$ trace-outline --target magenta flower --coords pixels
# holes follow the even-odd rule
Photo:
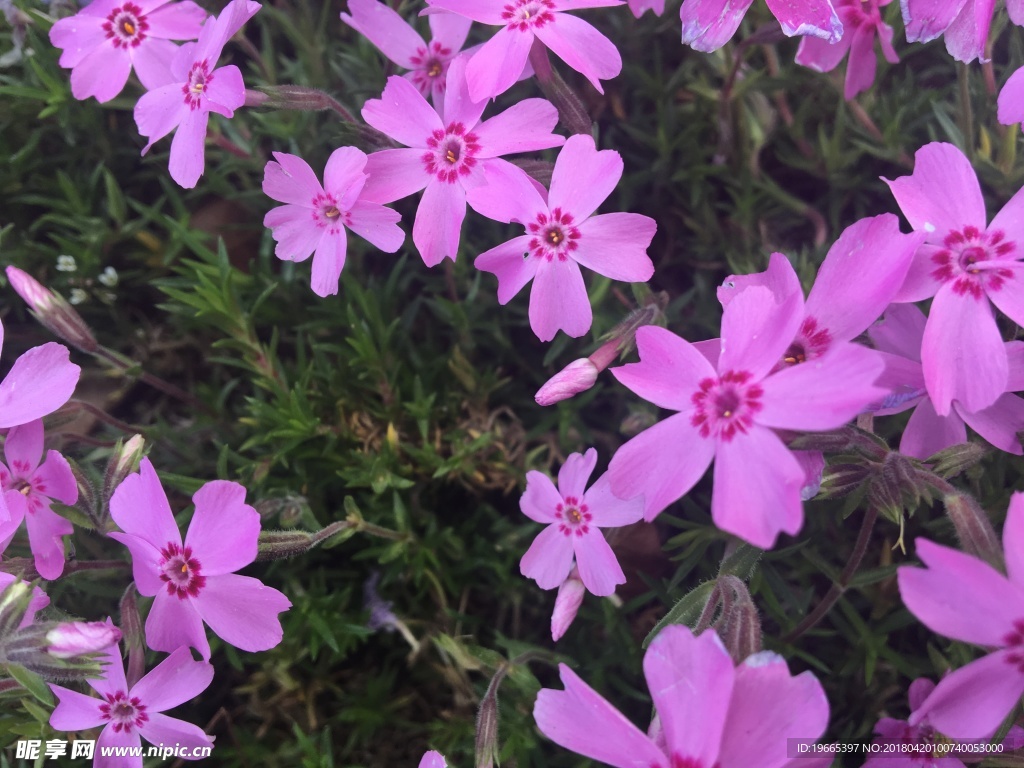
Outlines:
[[[0,485],[11,517],[10,521],[0,524],[0,551],[6,548],[24,520],[36,570],[46,580],[55,580],[63,572],[65,560],[63,536],[73,533],[73,525],[68,521],[51,510],[52,499],[68,505],[73,504],[79,499],[77,482],[66,459],[57,451],[51,450],[46,453],[46,460],[40,465],[43,454],[44,429],[41,419],[11,429],[3,446],[7,465],[0,463]]]
[[[522,558],[521,573],[535,580],[542,589],[553,589],[562,585],[569,575],[575,558],[581,580],[588,590],[599,597],[614,593],[615,585],[625,583],[626,579],[612,550],[599,529],[605,527],[620,527],[640,520],[644,514],[641,500],[623,501],[612,494],[606,475],[598,479],[589,490],[584,490],[597,462],[597,450],[591,447],[584,456],[575,452],[569,456],[559,472],[557,489],[548,476],[536,471],[527,472],[527,487],[520,501],[520,509],[530,519],[548,525],[537,537]]]
[[[161,713],[196,697],[210,685],[214,675],[213,666],[206,661],[195,661],[187,648],[179,648],[131,687],[127,683],[118,645],[113,645],[104,655],[104,677],[87,681],[101,698],[83,694],[54,684],[49,686],[59,701],[50,718],[50,726],[59,731],[79,731],[104,725],[97,741],[98,747],[93,765],[97,768],[142,767],[141,753],[135,757],[115,757],[104,754],[105,749],[120,747],[140,747],[142,738],[154,745],[178,745],[188,748],[189,755],[197,748],[212,748],[213,742],[199,727]]]
[[[682,24],[682,42],[700,51],[709,52],[717,50],[732,38],[753,0],[684,0],[680,12]],[[819,37],[831,43],[839,42],[844,32],[843,23],[829,0],[795,0],[788,2],[781,0],[767,0],[768,7],[781,25],[783,33],[789,36],[809,36]]]
[[[281,260],[302,261],[314,253],[311,282],[312,290],[320,297],[337,294],[340,274],[345,262],[347,246],[346,227],[386,252],[393,253],[401,246],[405,236],[398,224],[400,214],[379,204],[359,200],[367,176],[363,171],[368,157],[355,147],[343,147],[333,151],[325,170],[323,187],[309,165],[299,157],[289,154],[274,152],[275,160],[267,163],[263,184],[263,192],[273,199],[287,204],[268,211],[263,225],[270,228],[277,243],[275,253]]]
[[[998,119],[1000,123],[1010,125],[1024,122],[1024,66],[1011,75],[999,93],[998,102]],[[1024,25],[1023,19],[1020,23]]]
[[[432,98],[434,105],[440,107],[443,102],[449,63],[460,52],[468,34],[471,23],[469,19],[454,14],[440,13],[430,15],[429,21],[432,37],[429,44],[397,13],[385,4],[376,0],[348,0],[350,14],[341,13],[341,20],[365,36],[391,61],[400,67],[410,70],[405,76],[425,98]]]
[[[926,568],[901,567],[898,572],[900,593],[908,609],[931,630],[949,638],[996,650],[947,675],[915,710],[909,720],[910,726],[918,725],[926,719],[937,730],[954,739],[986,739],[993,733],[1024,693],[1024,493],[1014,493],[1011,499],[1003,534],[1003,540],[1007,577],[982,560],[921,538],[916,539],[916,551]]]
[[[499,115],[479,122],[486,102],[472,102],[467,92],[462,57],[450,63],[443,114],[431,107],[413,85],[401,77],[390,77],[381,99],[367,101],[361,113],[366,122],[409,148],[384,150],[370,155],[366,167],[368,178],[362,197],[367,200],[385,204],[424,189],[413,227],[413,241],[427,266],[435,266],[445,258],[456,259],[467,200],[467,191],[490,180],[500,184],[508,178],[525,178],[525,173],[498,156],[561,146],[565,139],[551,132],[557,122],[557,110],[544,99],[525,99]]]
[[[621,72],[621,58],[615,45],[590,24],[566,12],[590,8],[624,5],[624,0],[427,0],[429,8],[447,11],[487,25],[501,26],[500,30],[473,55],[465,69],[472,101],[482,101],[499,95],[512,86],[523,73],[535,40],[546,46],[569,66],[584,75],[599,92],[604,93],[600,81],[615,77]]]
[[[420,762],[418,768],[449,768],[444,758],[439,752],[431,750],[425,753]]]
[[[93,95],[100,102],[109,101],[122,91],[133,68],[143,85],[150,90],[170,83],[170,64],[178,49],[170,40],[194,40],[199,34],[207,12],[190,0],[171,4],[163,0],[95,0],[73,16],[58,20],[50,30],[50,39],[54,46],[63,50],[59,62],[62,67],[72,69],[71,77],[72,95],[81,101]]]
[[[248,0],[233,0],[224,9],[219,17],[207,19],[197,42],[183,45],[172,60],[170,82],[144,94],[136,105],[134,115],[140,134],[149,139],[141,154],[146,154],[155,142],[177,129],[171,145],[169,167],[171,177],[183,188],[193,188],[204,171],[204,145],[210,111],[230,119],[245,100],[245,89],[240,70],[234,65],[215,68],[225,43],[262,7],[259,3]]]
[[[640,18],[647,10],[651,10],[655,15],[659,16],[663,14],[665,9],[665,0],[628,0],[628,5],[636,18]]]
[[[831,43],[817,37],[802,37],[795,61],[819,72],[828,72],[835,68],[848,51],[850,55],[847,66],[844,90],[844,99],[851,100],[871,86],[874,80],[877,62],[874,50],[874,40],[877,36],[884,58],[891,63],[898,63],[899,59],[892,46],[893,29],[882,21],[880,8],[888,5],[891,0],[837,0],[836,10],[843,24],[843,37],[837,42]]]
[[[966,63],[983,58],[995,6],[993,0],[901,0],[901,8],[908,42],[928,42],[944,34],[947,51],[957,60]],[[1006,5],[1011,21],[1018,25],[1024,25],[1024,5],[1017,0],[1008,0]]]
[[[662,630],[648,648],[644,660],[644,670],[664,739],[655,740],[643,733],[564,664],[558,665],[565,690],[541,689],[533,713],[541,733],[568,750],[618,768],[781,768],[787,765],[787,738],[817,739],[826,730],[829,705],[819,681],[808,672],[792,677],[782,657],[770,652],[757,653],[736,667],[713,629],[695,637],[685,626],[673,625]]]
[[[65,404],[73,393],[80,375],[80,367],[69,362],[69,349],[57,343],[52,342],[30,349],[15,360],[8,373],[0,383],[0,429],[22,425],[50,414]],[[4,330],[0,323],[0,350],[3,346]]]
[[[573,337],[583,336],[592,324],[592,312],[579,265],[613,279],[635,282],[647,281],[655,269],[646,251],[656,231],[656,222],[649,217],[632,213],[592,214],[614,189],[624,169],[620,154],[611,150],[598,151],[591,136],[577,135],[570,137],[556,159],[548,194],[522,175],[472,190],[469,203],[480,213],[497,221],[523,223],[526,233],[477,256],[476,267],[498,276],[498,302],[505,304],[533,279],[529,313],[531,328],[541,341],[551,341],[560,328]]]
[[[931,143],[917,150],[914,174],[887,181],[900,207],[914,229],[925,234],[925,244],[919,248],[905,283],[894,301],[911,302],[934,296],[924,334],[921,357],[926,385],[937,414],[947,416],[955,399],[971,413],[991,406],[1007,389],[1008,361],[990,301],[1019,325],[1024,324],[1024,270],[1019,262],[1024,256],[1024,188],[1016,194],[987,227],[983,195],[969,161],[954,145]]]
[[[147,458],[140,463],[140,473],[127,476],[110,500],[111,516],[124,532],[109,535],[129,548],[132,554],[134,579],[141,595],[156,596],[146,622],[147,645],[154,650],[170,652],[182,646],[192,646],[208,659],[211,653],[203,625],[204,621],[224,641],[246,651],[268,650],[278,644],[283,636],[278,614],[291,606],[285,595],[253,578],[233,573],[255,560],[260,529],[259,512],[244,503],[245,490],[240,484],[224,481],[207,482],[193,497],[195,510],[184,544],[155,471]]]

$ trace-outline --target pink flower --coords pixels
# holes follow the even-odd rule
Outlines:
[[[779,532],[795,534],[802,525],[801,488],[808,484],[806,470],[773,430],[779,429],[815,431],[837,428],[886,393],[873,385],[883,366],[876,352],[842,340],[858,320],[848,323],[839,314],[840,308],[812,305],[826,322],[812,330],[808,321],[816,316],[805,311],[799,281],[790,286],[747,285],[730,297],[723,316],[720,351],[714,364],[700,350],[664,328],[645,326],[636,333],[641,362],[611,370],[618,380],[644,399],[676,413],[627,442],[612,459],[609,472],[613,493],[625,499],[644,493],[646,519],[651,520],[669,504],[688,492],[715,458],[712,516],[718,527],[762,548],[772,547]]]
[[[844,93],[845,100],[851,100],[871,86],[874,80],[877,64],[873,41],[877,37],[884,56],[890,63],[898,63],[899,59],[892,46],[893,29],[882,21],[879,8],[889,4],[890,0],[837,0],[836,10],[843,24],[843,37],[837,42],[831,43],[817,37],[803,37],[795,59],[797,63],[820,72],[828,72],[836,67],[849,50],[850,56],[847,66]]]
[[[718,49],[731,39],[753,0],[684,0],[680,12],[682,23],[682,42],[700,51],[711,52]],[[789,36],[809,36],[819,37],[831,43],[839,42],[844,32],[843,23],[829,0],[767,0],[768,7],[781,25],[783,33]]]
[[[644,659],[644,670],[662,732],[657,740],[643,733],[564,664],[558,665],[565,690],[541,689],[533,713],[540,731],[565,749],[618,768],[781,768],[788,764],[787,738],[817,739],[826,730],[829,706],[819,681],[808,672],[792,677],[783,658],[769,651],[755,654],[736,667],[715,632],[709,629],[696,638],[687,627],[675,625],[664,628],[649,646]]]
[[[150,139],[141,154],[146,154],[155,142],[177,129],[171,145],[169,167],[171,177],[184,188],[193,188],[204,171],[204,144],[210,111],[230,119],[245,100],[245,89],[240,70],[234,65],[215,68],[225,43],[262,7],[259,3],[248,0],[232,0],[219,17],[207,19],[197,42],[183,45],[171,61],[171,82],[144,94],[136,105],[134,115],[140,134]]]
[[[983,58],[991,24],[995,3],[991,0],[901,0],[901,7],[908,42],[928,42],[944,34],[947,51],[957,60],[966,63]],[[1006,0],[1011,21],[1018,25],[1024,25],[1024,4],[1017,0]]]
[[[525,173],[498,156],[561,146],[565,139],[551,132],[557,122],[557,109],[543,99],[525,99],[499,115],[479,122],[486,102],[471,102],[465,86],[464,61],[461,57],[450,64],[442,114],[431,107],[413,85],[401,77],[390,77],[380,100],[367,100],[361,115],[371,125],[409,148],[384,150],[370,155],[365,169],[369,177],[362,196],[368,200],[385,204],[424,189],[413,227],[413,240],[424,262],[430,267],[457,255],[468,190],[488,182],[504,183],[507,178],[525,178]]]
[[[589,8],[623,5],[624,0],[426,0],[431,9],[442,9],[484,24],[500,26],[500,30],[473,55],[466,69],[470,97],[476,102],[497,96],[512,86],[523,72],[535,40],[546,46],[569,66],[584,75],[599,92],[604,93],[600,81],[616,77],[621,70],[621,58],[615,45],[590,24],[565,12]]]
[[[592,312],[579,265],[613,279],[637,282],[647,281],[655,269],[646,251],[657,229],[654,219],[635,213],[592,214],[614,189],[624,169],[620,154],[611,150],[598,151],[591,136],[575,135],[567,140],[555,163],[548,194],[521,176],[473,190],[469,199],[475,210],[492,219],[526,225],[526,233],[479,255],[476,267],[498,277],[498,298],[501,305],[510,301],[529,281],[534,280],[529,309],[531,328],[541,341],[551,341],[560,328],[573,337],[583,336],[592,324]]]
[[[187,648],[179,648],[132,686],[128,686],[118,646],[114,645],[105,654],[104,678],[89,680],[89,684],[101,697],[97,698],[56,685],[49,685],[59,701],[50,718],[50,726],[59,731],[79,731],[104,725],[97,741],[98,747],[94,765],[98,768],[112,768],[124,766],[141,767],[143,763],[141,755],[129,758],[108,756],[102,750],[114,747],[140,747],[142,738],[153,745],[181,745],[190,751],[203,747],[212,748],[213,741],[197,726],[161,713],[196,697],[209,686],[215,674],[212,665],[205,661],[195,661]]]
[[[1010,125],[1024,122],[1024,67],[1021,67],[1010,76],[1000,92],[998,99],[998,119],[1000,123]],[[1024,26],[1024,21],[1020,22]]]
[[[589,390],[595,384],[600,371],[594,363],[588,358],[576,359],[546,382],[538,391],[535,396],[535,400],[539,405],[546,406],[571,398],[580,393]]]
[[[8,433],[4,447],[7,465],[0,463],[0,484],[11,518],[9,522],[0,523],[0,551],[6,548],[24,520],[36,569],[43,578],[54,581],[63,572],[65,561],[63,536],[73,534],[73,525],[68,521],[51,510],[52,499],[68,505],[73,504],[79,499],[77,482],[66,459],[55,450],[48,451],[44,462],[40,464],[44,448],[44,428],[41,420],[37,420],[14,428]]]
[[[414,84],[425,98],[432,98],[434,105],[440,107],[443,102],[449,63],[460,51],[466,39],[471,23],[469,19],[457,15],[444,13],[432,14],[429,18],[432,38],[429,44],[397,13],[379,0],[348,0],[350,14],[341,13],[341,20],[365,36],[390,60],[400,67],[410,70],[404,77]]]
[[[54,46],[63,50],[59,62],[62,67],[72,69],[71,84],[74,98],[82,100],[94,95],[99,102],[109,101],[122,91],[133,68],[146,89],[158,88],[170,82],[170,63],[178,49],[170,40],[194,40],[199,34],[206,12],[191,0],[170,4],[165,0],[95,0],[73,16],[58,20],[50,30],[50,39]]]
[[[916,540],[916,551],[926,568],[902,567],[897,571],[900,593],[909,610],[932,631],[955,640],[996,650],[947,675],[914,711],[909,720],[912,727],[926,720],[936,729],[953,739],[985,739],[993,733],[1024,693],[1024,493],[1014,493],[1011,499],[1003,534],[1004,553],[1008,578],[987,563],[969,555],[920,538]]]
[[[921,358],[926,386],[937,414],[947,416],[955,399],[971,413],[990,407],[1007,389],[1008,361],[990,301],[1019,325],[1024,324],[1024,270],[1019,262],[1024,256],[1024,189],[1020,190],[986,227],[986,210],[979,184],[967,158],[953,145],[933,142],[917,150],[914,174],[887,181],[900,207],[914,229],[925,234],[925,244],[919,248],[904,285],[893,301],[912,302],[934,296],[924,333]]]
[[[267,163],[263,184],[263,192],[273,199],[287,204],[268,211],[263,224],[271,229],[277,243],[276,256],[284,260],[303,261],[314,252],[311,285],[318,296],[337,295],[339,278],[346,259],[346,227],[384,251],[393,254],[401,245],[406,235],[397,224],[401,215],[381,205],[359,200],[367,176],[363,171],[367,161],[366,154],[353,147],[342,147],[333,152],[326,166],[323,187],[309,165],[299,157],[289,154],[274,152],[275,161]]]
[[[663,14],[665,9],[665,0],[628,0],[630,10],[634,13],[635,17],[640,18],[647,10],[651,10],[655,15],[659,16]]]
[[[527,487],[520,501],[520,509],[530,519],[548,525],[537,537],[522,558],[521,569],[523,575],[536,580],[541,589],[552,589],[561,586],[569,575],[575,558],[581,580],[588,590],[599,597],[614,593],[615,585],[625,583],[626,579],[613,552],[599,529],[603,527],[620,527],[640,520],[643,513],[642,500],[624,501],[612,495],[606,475],[599,478],[589,490],[584,490],[597,462],[597,451],[591,447],[584,456],[575,452],[569,456],[559,472],[557,489],[548,476],[536,471],[527,472]]]
[[[147,645],[154,650],[169,652],[190,645],[208,659],[210,652],[203,621],[224,641],[246,651],[262,651],[276,646],[283,636],[277,615],[291,606],[285,595],[253,578],[233,573],[255,560],[260,529],[259,512],[244,503],[245,490],[240,484],[224,481],[210,481],[194,494],[195,511],[184,544],[157,475],[148,459],[141,460],[140,473],[127,476],[110,500],[111,516],[124,532],[109,535],[129,548],[132,554],[134,579],[141,595],[156,596],[146,622]]]
[[[444,758],[439,752],[431,750],[425,753],[420,762],[418,768],[449,768]]]
[[[54,412],[68,401],[73,393],[80,375],[80,367],[69,362],[69,351],[62,345],[52,342],[31,349],[16,359],[6,376],[0,383],[0,429],[26,424]],[[3,345],[4,329],[0,323],[0,349]]]
[[[868,331],[876,349],[882,353],[887,368],[877,383],[891,391],[875,410],[877,415],[889,415],[915,408],[901,438],[900,452],[923,460],[944,449],[967,441],[966,423],[997,448],[1018,455],[1023,453],[1018,433],[1024,430],[1024,399],[1010,393],[1024,388],[1024,342],[1008,342],[1004,344],[1010,371],[1005,392],[991,406],[976,412],[969,411],[959,400],[954,400],[947,416],[939,416],[927,392],[921,359],[922,343],[926,325],[925,315],[913,304],[894,304],[886,310],[885,317]]]

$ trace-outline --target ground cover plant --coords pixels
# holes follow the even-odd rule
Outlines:
[[[1024,339],[1024,161],[1017,158],[1024,112],[1024,6],[1017,0],[749,3],[588,0],[90,1],[3,0],[0,33],[0,251],[5,269],[0,392],[0,764],[154,765],[198,759],[212,765],[738,768],[743,767],[1024,765]]]

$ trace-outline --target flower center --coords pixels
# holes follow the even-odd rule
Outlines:
[[[556,506],[555,516],[559,521],[559,531],[566,536],[582,536],[589,532],[589,524],[592,519],[592,514],[588,512],[588,507],[574,496],[564,497],[563,502]]]
[[[349,223],[350,218],[349,213],[341,210],[335,197],[328,193],[319,193],[312,199],[312,215],[315,225],[320,229],[325,229],[334,234],[338,233],[343,227]]]
[[[468,176],[477,162],[475,157],[479,150],[478,140],[475,134],[468,132],[462,123],[455,122],[450,124],[445,130],[435,130],[427,140],[428,151],[422,156],[425,171],[442,182],[455,183],[461,176]]]
[[[1013,630],[1006,635],[1003,640],[1005,645],[1009,651],[1006,657],[1008,662],[1017,668],[1020,673],[1024,673],[1024,618],[1015,620]]]
[[[198,596],[201,590],[205,587],[206,579],[201,573],[201,563],[193,555],[190,547],[183,548],[176,544],[169,542],[161,551],[162,557],[158,564],[160,580],[167,584],[167,591],[169,595],[175,595],[180,599]]]
[[[753,417],[762,407],[763,388],[757,383],[751,381],[753,375],[747,371],[728,371],[718,379],[708,378],[700,382],[698,390],[691,396],[691,402],[697,407],[690,421],[703,438],[713,437],[728,441],[738,433],[746,434],[753,423]]]
[[[982,232],[972,225],[951,232],[944,238],[942,249],[932,255],[931,259],[936,268],[931,273],[933,278],[942,283],[952,282],[953,291],[960,295],[970,294],[976,299],[981,299],[987,291],[998,291],[1006,280],[1013,277],[1013,271],[1005,262],[1018,258],[1016,242],[1005,239],[1005,234],[999,230]]]
[[[549,213],[538,213],[535,221],[527,224],[527,231],[532,237],[529,244],[530,251],[535,258],[542,258],[550,262],[556,258],[560,261],[566,261],[570,252],[577,249],[581,234],[577,227],[573,226],[573,216],[557,207]]]
[[[106,38],[110,40],[115,48],[137,47],[147,36],[145,33],[149,25],[140,7],[129,2],[112,10],[102,25]]]
[[[106,694],[106,701],[99,706],[102,717],[111,723],[115,732],[123,732],[131,733],[133,727],[138,728],[145,724],[150,718],[146,713],[146,706],[141,703],[139,697],[130,697],[122,690],[112,694]]]
[[[534,28],[541,27],[548,23],[553,22],[555,6],[552,0],[515,0],[503,6],[502,17],[508,28],[524,32]]]
[[[832,339],[827,328],[819,328],[815,318],[809,316],[804,319],[794,341],[786,351],[775,370],[803,363],[821,356],[830,348]]]
[[[452,49],[436,41],[432,41],[427,47],[418,47],[415,53],[410,58],[413,68],[409,74],[411,80],[425,97],[430,97],[434,87],[438,85],[443,92],[445,85],[449,62],[453,54]]]
[[[200,108],[203,96],[213,79],[208,62],[206,59],[193,63],[189,72],[186,83],[182,87],[185,103],[193,110]]]

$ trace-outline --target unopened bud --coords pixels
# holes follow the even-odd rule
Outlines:
[[[356,532],[355,526],[348,521],[338,521],[317,532],[297,531],[261,531],[258,541],[258,550],[256,561],[264,561],[284,558],[306,553],[333,536],[340,534],[339,541],[349,537]]]
[[[825,464],[824,455],[819,451],[793,451],[793,454],[804,471],[805,475],[804,483],[800,490],[801,500],[806,501],[812,499],[817,495],[821,487]]]
[[[535,395],[536,402],[542,406],[547,406],[570,398],[591,388],[596,382],[599,371],[595,365],[587,358],[575,360],[546,382]]]
[[[59,294],[46,288],[27,273],[13,266],[7,266],[6,273],[12,287],[23,298],[38,321],[46,328],[63,340],[80,350],[91,354],[99,350],[99,345],[87,324],[72,306]]]
[[[975,442],[968,442],[947,448],[926,459],[926,463],[930,465],[934,473],[945,479],[949,479],[978,464],[989,451],[987,447]]]
[[[819,492],[823,494],[823,498],[835,498],[847,495],[860,487],[868,477],[869,471],[864,465],[850,463],[830,465],[823,475]]]
[[[1001,546],[987,514],[970,495],[960,493],[945,495],[943,499],[947,514],[953,524],[963,550],[1001,569],[1003,568],[1003,555]]]
[[[558,641],[565,633],[573,622],[586,592],[585,586],[581,580],[577,568],[573,568],[569,576],[559,587],[551,620],[551,631],[553,641]]]
[[[475,768],[493,768],[498,761],[499,750],[498,739],[499,714],[497,693],[501,683],[508,670],[508,664],[504,663],[499,668],[492,679],[478,710],[476,729],[475,748]]]
[[[108,501],[121,483],[131,474],[137,471],[143,454],[145,442],[142,436],[137,434],[132,437],[125,443],[117,445],[108,462],[104,476],[104,498]]]
[[[122,634],[113,624],[106,622],[66,622],[57,625],[46,634],[47,646],[44,651],[57,658],[63,659],[86,654],[95,653],[120,641]]]
[[[32,600],[33,590],[31,585],[19,579],[14,578],[0,593],[0,639],[8,637],[23,625]]]
[[[722,614],[714,626],[736,664],[762,650],[762,630],[759,615],[745,583],[735,576],[724,576],[717,579],[724,594]]]

